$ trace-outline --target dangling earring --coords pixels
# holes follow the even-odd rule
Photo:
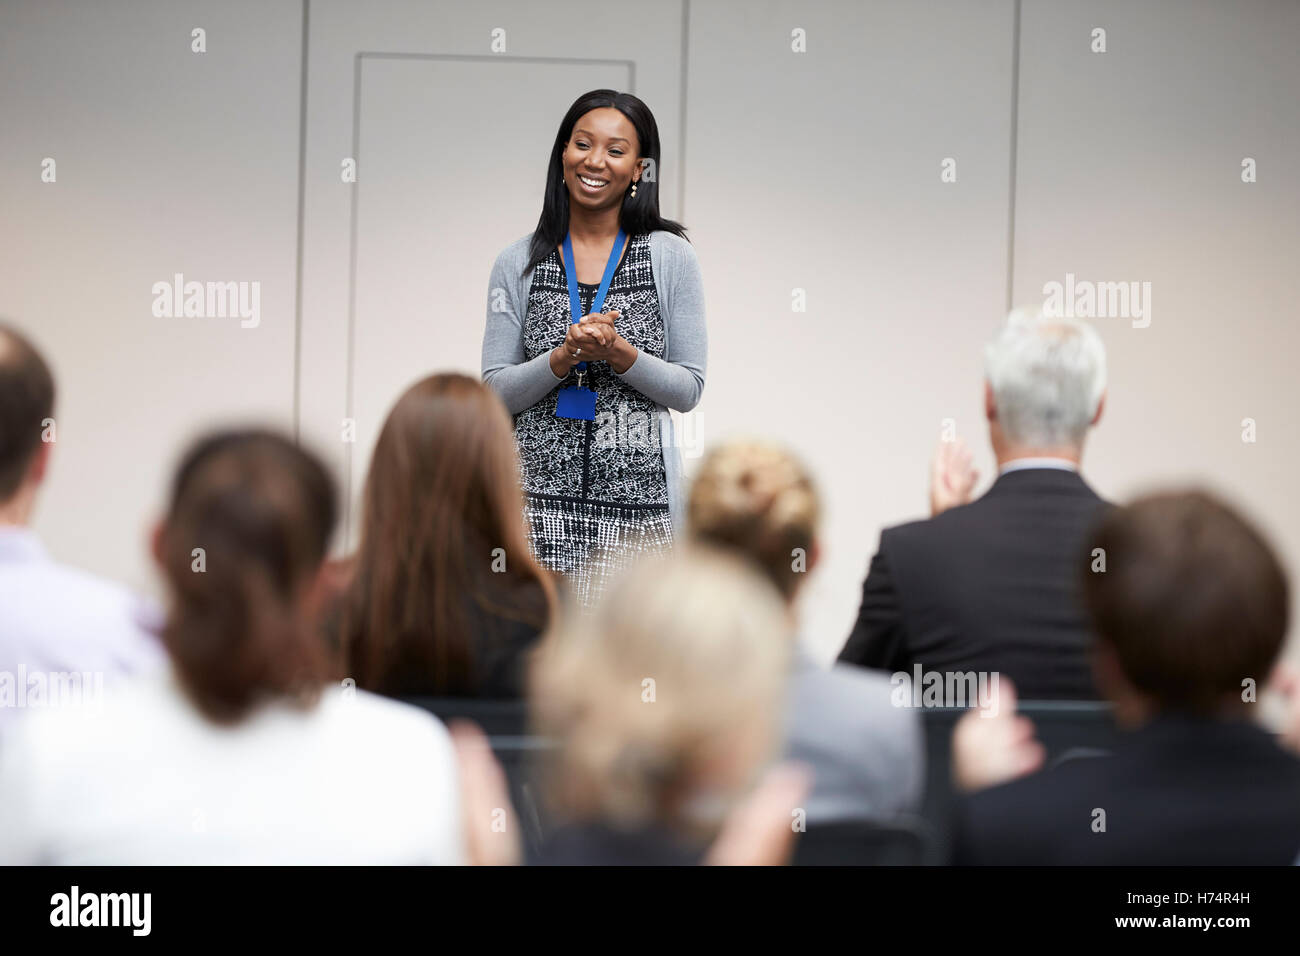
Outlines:
[[[637,185],[635,181],[632,184],[630,196],[631,198],[635,198],[636,192],[636,187]]]

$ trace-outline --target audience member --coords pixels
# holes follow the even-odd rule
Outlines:
[[[163,638],[173,666],[165,675],[148,676],[88,707],[41,712],[22,724],[0,754],[0,863],[80,864],[170,864],[455,863],[465,858],[455,755],[447,729],[425,712],[345,686],[329,686],[335,661],[307,620],[336,513],[335,490],[319,461],[274,434],[253,431],[216,433],[192,446],[175,476],[167,513],[154,535],[154,554],[170,593]]]
[[[981,864],[1280,865],[1293,863],[1300,843],[1300,762],[1254,721],[1256,689],[1268,680],[1284,642],[1289,612],[1288,584],[1282,567],[1261,534],[1225,505],[1202,492],[1157,494],[1106,515],[1094,539],[1105,554],[1105,571],[1095,570],[1092,555],[1084,554],[1083,594],[1097,636],[1093,650],[1098,681],[1126,735],[1111,755],[1066,761],[1055,768],[974,793],[962,806],[956,829],[956,862]],[[1031,759],[1021,734],[1003,742]],[[978,757],[957,761],[990,768],[997,762]],[[1018,757],[1003,765],[1013,774],[1017,763],[1034,763]]]
[[[558,745],[549,780],[552,807],[561,822],[534,861],[545,864],[664,864],[782,862],[792,849],[794,819],[807,787],[806,770],[785,764],[754,787],[779,744],[790,650],[783,605],[768,583],[737,558],[699,545],[682,545],[670,559],[650,558],[622,575],[591,614],[569,615],[561,627],[548,633],[535,660],[530,698],[537,730]]]
[[[895,672],[997,673],[1012,680],[1026,699],[1088,698],[1097,696],[1087,661],[1088,635],[1073,573],[1075,557],[1104,503],[1078,473],[1086,432],[1102,415],[1106,382],[1105,350],[1095,331],[1082,321],[1016,311],[986,351],[985,409],[999,476],[985,495],[971,502],[976,475],[961,442],[941,443],[932,474],[931,518],[885,529],[865,581],[858,619],[838,658],[843,662]]]
[[[797,635],[795,605],[808,575],[817,567],[821,555],[819,536],[821,501],[810,474],[794,456],[775,446],[756,441],[739,441],[717,447],[704,459],[693,481],[688,510],[688,533],[697,540],[731,549],[748,559],[774,584],[788,606],[793,657],[785,733],[787,754],[810,768],[814,777],[813,789],[805,804],[808,822],[887,817],[919,809],[923,774],[923,743],[918,712],[892,704],[890,680],[884,675],[844,665],[819,666]]]
[[[729,441],[704,458],[691,488],[686,539],[672,555],[646,559],[618,578],[598,606],[562,614],[556,581],[530,553],[513,427],[501,400],[477,379],[449,372],[419,380],[397,400],[377,439],[364,490],[358,551],[343,562],[324,561],[337,515],[336,489],[319,460],[272,431],[220,431],[193,444],[178,467],[152,546],[169,604],[151,634],[149,607],[121,588],[49,559],[29,526],[51,454],[55,385],[44,359],[19,332],[0,326],[0,864],[519,863],[523,850],[504,775],[479,727],[452,727],[391,697],[527,698],[535,732],[554,743],[546,783],[555,822],[533,864],[771,864],[789,861],[799,817],[813,824],[914,813],[920,806],[925,750],[917,711],[895,705],[889,672],[996,673],[995,696],[955,726],[952,779],[965,793],[953,821],[957,864],[1289,865],[1300,850],[1300,672],[1278,664],[1289,616],[1288,579],[1265,538],[1231,508],[1204,492],[1159,493],[1110,509],[1078,473],[1086,435],[1105,405],[1106,359],[1099,337],[1082,321],[1016,310],[986,351],[985,409],[999,476],[984,496],[971,500],[977,476],[961,441],[941,443],[931,474],[931,518],[886,529],[868,571],[857,621],[834,666],[819,667],[803,642],[797,607],[820,556],[821,499],[807,468],[790,452],[762,441]],[[1015,700],[1093,698],[1110,701],[1122,738],[1114,752],[1045,765],[1045,751]],[[15,722],[15,675],[109,677]],[[1271,680],[1289,707],[1277,740],[1256,722],[1256,690]]]
[[[122,587],[51,559],[31,527],[37,497],[48,471],[56,428],[54,421],[55,382],[45,360],[25,337],[8,325],[0,324],[0,728],[8,727],[16,715],[30,708],[59,705],[64,688],[76,687],[79,694],[97,693],[120,677],[160,666],[165,659],[157,636],[150,632],[151,607]]]
[[[460,374],[437,374],[417,382],[401,396],[387,418],[374,451],[364,493],[360,547],[351,565],[351,580],[338,613],[338,629],[350,674],[360,687],[390,696],[518,697],[522,694],[526,655],[546,628],[556,603],[555,585],[528,549],[516,447],[510,419],[498,396],[477,380]]]

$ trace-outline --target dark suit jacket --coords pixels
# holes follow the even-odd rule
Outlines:
[[[960,805],[955,820],[954,861],[959,864],[1030,865],[1291,865],[1300,851],[1300,760],[1282,750],[1267,731],[1245,721],[1214,721],[1167,714],[1125,737],[1111,756],[1078,758],[1023,779],[975,794]],[[1094,832],[1093,822],[1097,808],[1105,810],[1105,832]]]
[[[881,670],[911,672],[918,662],[925,671],[996,671],[1012,680],[1021,699],[1095,698],[1087,650],[1090,638],[1077,587],[1090,551],[1085,538],[1106,505],[1076,472],[1047,468],[1032,468],[1007,472],[979,499],[931,518],[886,529],[865,580],[859,616],[838,660]]]

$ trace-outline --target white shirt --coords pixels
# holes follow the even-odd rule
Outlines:
[[[39,706],[35,684],[49,685],[74,674],[88,683],[109,687],[124,675],[159,669],[167,659],[158,637],[149,630],[160,615],[155,607],[120,586],[50,559],[36,535],[26,527],[0,526],[0,729],[6,728],[23,709]]]
[[[1077,472],[1079,468],[1077,463],[1068,459],[1053,457],[1026,457],[1010,460],[1002,465],[999,470],[999,475],[1012,471],[1037,468],[1047,468]]]
[[[0,748],[0,864],[146,865],[187,864],[455,864],[463,861],[457,770],[451,738],[444,726],[425,711],[363,692],[328,687],[316,707],[305,712],[280,703],[263,706],[237,725],[222,727],[205,720],[168,672],[141,678],[89,707],[34,711]]]

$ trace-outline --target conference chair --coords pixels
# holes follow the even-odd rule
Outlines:
[[[511,801],[518,819],[525,852],[536,850],[549,830],[549,822],[540,791],[540,762],[554,745],[546,739],[528,734],[528,707],[524,701],[442,697],[406,697],[404,702],[432,713],[445,723],[460,719],[473,721],[487,734],[491,748],[505,775]]]
[[[798,836],[792,863],[796,866],[904,866],[933,865],[941,863],[932,827],[922,818],[909,816],[883,820],[842,821],[810,824],[806,832]]]
[[[528,731],[528,714],[526,702],[519,700],[505,700],[473,698],[413,696],[401,698],[404,702],[420,708],[433,714],[446,724],[458,719],[465,719],[476,723],[489,737],[500,736],[525,736]]]
[[[1119,734],[1113,723],[1111,704],[1103,701],[1028,701],[1018,702],[1017,712],[1033,721],[1037,736],[1044,746],[1046,753],[1044,767],[1049,768],[1066,760],[1096,758],[1103,759],[1115,745]],[[952,735],[955,724],[967,709],[956,707],[935,707],[922,709],[926,754],[926,789],[921,814],[935,835],[939,855],[946,860],[950,850],[951,817],[957,797],[951,777]]]

